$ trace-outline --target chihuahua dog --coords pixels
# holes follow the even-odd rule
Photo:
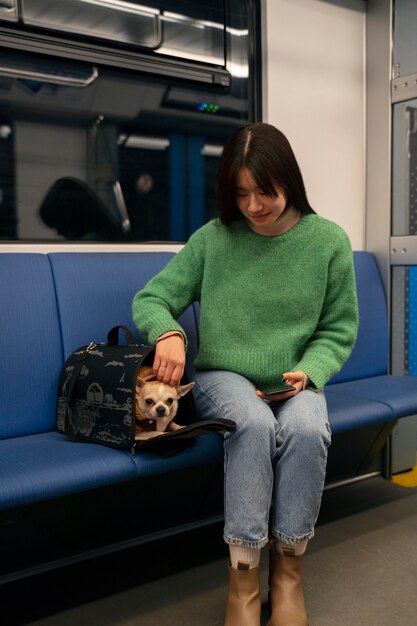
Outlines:
[[[146,439],[163,434],[168,431],[178,430],[183,427],[173,421],[178,409],[178,400],[192,389],[195,383],[193,382],[175,387],[161,382],[157,380],[151,367],[147,366],[142,366],[138,372],[135,389],[136,393],[135,399],[136,439]]]

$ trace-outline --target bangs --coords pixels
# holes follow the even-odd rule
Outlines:
[[[274,179],[272,172],[275,171],[274,164],[270,164],[270,166],[265,167],[265,164],[260,162],[259,159],[252,159],[249,157],[243,166],[249,170],[258,187],[267,195],[271,197],[276,197],[277,195],[276,187],[279,186],[285,189],[285,185]]]

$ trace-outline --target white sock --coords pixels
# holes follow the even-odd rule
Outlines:
[[[243,570],[248,569],[253,569],[259,565],[260,560],[261,548],[252,548],[244,547],[236,545],[229,545],[230,555],[230,560],[232,568],[237,569]]]
[[[288,544],[280,540],[276,539],[271,542],[272,544],[272,548],[278,553],[282,555],[291,556],[301,556],[305,551],[308,543],[308,539],[303,540],[300,542],[293,545]]]

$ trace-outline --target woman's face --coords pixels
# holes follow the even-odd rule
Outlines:
[[[247,221],[250,227],[256,232],[263,235],[275,235],[280,234],[288,229],[287,224],[287,217],[286,213],[287,197],[282,187],[275,186],[276,196],[267,196],[263,190],[259,188],[250,171],[246,168],[242,168],[238,173],[236,180],[236,202],[237,206]]]

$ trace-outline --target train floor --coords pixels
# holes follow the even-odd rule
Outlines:
[[[45,626],[222,626],[227,589],[227,551],[223,543],[221,525],[216,525],[171,538],[4,585],[0,589],[0,623],[4,626],[30,625]],[[304,562],[305,597],[311,626],[415,626],[417,622],[417,487],[405,487],[379,477],[374,478],[325,492],[315,538],[310,543]],[[267,551],[263,550],[261,565],[261,581],[264,600],[261,625],[265,625],[268,619],[267,594]]]

